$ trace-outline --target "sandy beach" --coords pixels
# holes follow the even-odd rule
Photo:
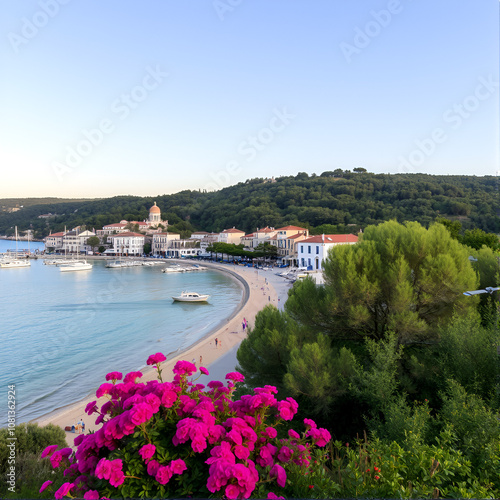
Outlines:
[[[237,348],[245,336],[242,326],[243,318],[247,320],[249,327],[253,327],[256,314],[267,304],[272,304],[281,309],[286,299],[289,283],[275,275],[275,271],[270,270],[266,271],[228,264],[223,265],[203,263],[208,267],[220,270],[230,274],[241,282],[244,289],[242,301],[236,311],[226,320],[226,324],[218,328],[180,354],[167,356],[167,361],[163,362],[162,367],[163,380],[172,380],[172,368],[178,360],[183,359],[191,362],[195,361],[197,367],[201,365],[208,368],[212,376],[200,376],[199,383],[206,383],[215,378],[220,379],[228,372],[233,370],[236,364],[236,354]],[[61,408],[32,421],[37,422],[41,427],[50,423],[64,428],[75,424],[82,419],[85,423],[86,430],[98,430],[94,423],[95,419],[85,414],[84,409],[88,403],[96,399],[90,396],[74,404]],[[141,370],[144,375],[140,380],[145,382],[156,378],[156,369],[149,368]],[[74,446],[74,438],[79,434],[66,432],[66,438],[69,446]],[[102,398],[97,402],[99,406],[106,402],[107,398]],[[109,372],[113,371],[115,367],[109,366]],[[219,341],[215,346],[216,337]]]

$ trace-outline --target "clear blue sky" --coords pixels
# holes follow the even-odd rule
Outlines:
[[[495,175],[499,169],[498,83],[499,79],[499,0],[199,0],[132,0],[7,0],[2,4],[0,51],[2,74],[0,81],[0,163],[2,167],[1,197],[48,196],[71,197],[100,197],[120,194],[153,195],[188,189],[215,189],[254,177],[293,175],[300,171],[311,173],[362,166],[373,172]]]

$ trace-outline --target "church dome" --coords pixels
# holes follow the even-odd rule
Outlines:
[[[161,213],[161,212],[158,206],[157,208],[156,202],[154,202],[154,205],[150,208],[149,212],[150,214],[155,213]]]

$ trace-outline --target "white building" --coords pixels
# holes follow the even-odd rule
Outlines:
[[[145,236],[141,234],[132,232],[127,232],[109,236],[108,238],[112,243],[113,246],[112,251],[115,255],[126,256],[138,256],[144,253]]]
[[[196,257],[205,252],[202,249],[200,240],[183,239],[179,239],[172,242],[167,252],[167,256],[177,258]]]
[[[180,235],[175,233],[157,233],[152,235],[152,242],[151,246],[153,255],[169,256],[168,250],[172,248],[173,242],[180,240]]]
[[[53,251],[59,251],[63,249],[63,242],[64,232],[59,232],[57,233],[53,233],[48,236],[44,238],[45,250],[46,252]]]
[[[296,244],[298,253],[298,265],[313,270],[322,270],[322,264],[327,256],[330,249],[337,245],[354,244],[358,242],[358,236],[351,234],[330,234],[328,235],[319,235],[308,238],[301,241]]]
[[[93,249],[87,244],[87,240],[91,237],[97,235],[92,231],[84,231],[80,233],[77,228],[62,234],[62,245],[59,249],[65,253],[87,253]],[[51,246],[46,243],[46,247]]]
[[[116,223],[105,225],[101,230],[97,230],[97,235],[101,238],[114,234],[127,232],[126,225],[127,225],[127,221],[121,221],[120,223]]]

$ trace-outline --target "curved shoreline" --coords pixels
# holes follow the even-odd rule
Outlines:
[[[256,314],[270,301],[276,302],[276,292],[261,273],[251,268],[236,266],[229,268],[230,264],[222,265],[211,263],[202,263],[202,265],[227,274],[240,283],[243,289],[243,295],[239,303],[229,316],[221,320],[206,334],[189,347],[166,354],[167,360],[162,364],[163,376],[164,380],[171,380],[173,367],[179,359],[195,360],[197,367],[199,367],[199,359],[203,357],[203,366],[207,367],[225,353],[239,344],[246,335],[242,332],[241,323],[244,317],[251,326]],[[86,417],[84,410],[87,403],[96,399],[94,393],[82,397],[77,401],[53,410],[29,422],[36,422],[41,426],[52,423],[63,428],[76,422],[81,419]],[[156,369],[149,367],[140,369],[143,374],[141,381],[146,382],[156,378]],[[68,433],[66,435],[68,444],[72,446],[76,434]],[[89,423],[89,416],[86,423],[86,430],[98,430],[93,423]],[[98,402],[99,406],[108,400],[102,397]],[[216,348],[214,341],[216,337],[219,341]]]

